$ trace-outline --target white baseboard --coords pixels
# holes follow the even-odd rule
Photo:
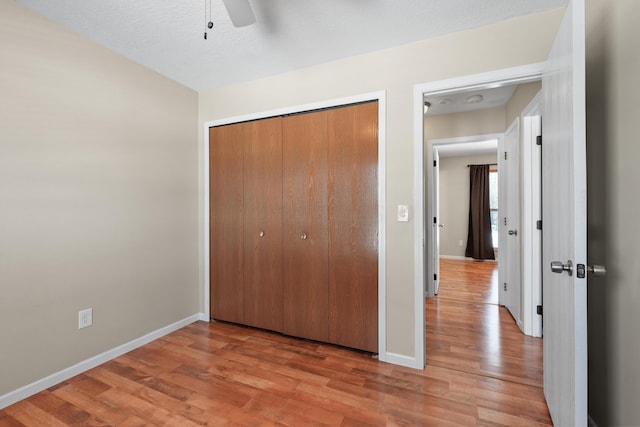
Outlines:
[[[115,358],[183,327],[199,320],[209,321],[209,316],[204,313],[197,313],[140,337],[71,366],[20,388],[0,396],[0,410],[6,407],[55,385]]]
[[[459,260],[475,261],[490,262],[497,262],[497,256],[495,260],[477,260],[473,258],[469,257],[462,256],[446,255],[440,255],[441,260],[442,259]]]
[[[422,370],[423,368],[422,364],[418,364],[415,357],[411,357],[394,353],[386,352],[385,362],[411,368],[418,369]]]
[[[443,259],[462,260],[472,260],[472,258],[469,258],[464,256],[446,255],[440,255],[440,258]]]

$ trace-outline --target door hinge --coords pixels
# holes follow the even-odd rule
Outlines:
[[[504,160],[507,160],[507,153],[505,150],[504,155]]]
[[[504,217],[504,218],[503,222],[506,227],[507,224],[507,217]]]
[[[542,135],[540,135],[536,137],[536,145],[541,146],[542,144]]]
[[[537,305],[536,309],[536,313],[539,315],[542,315],[543,313],[543,309],[542,305]]]
[[[542,220],[537,220],[536,223],[536,229],[538,230],[542,230]]]
[[[437,166],[437,162],[435,159],[433,162],[433,166],[436,167]]]
[[[505,281],[503,285],[503,290],[506,291],[507,291],[507,284]]]
[[[438,280],[437,279],[437,274],[434,274],[434,281]]]

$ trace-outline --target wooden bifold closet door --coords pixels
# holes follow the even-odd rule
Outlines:
[[[281,117],[210,128],[210,272],[211,282],[210,305],[213,318],[274,330],[282,330],[282,138]]]
[[[244,147],[244,280],[244,324],[277,331],[282,331],[282,169],[282,119],[278,117],[245,123],[248,133]]]
[[[328,221],[329,229],[329,341],[341,345],[378,352],[378,202],[377,198],[378,142],[378,102],[328,110],[328,158],[329,186]]]
[[[244,177],[244,144],[247,128],[242,123],[210,128],[210,282],[210,303],[211,317],[231,322],[244,323],[243,248],[244,239],[243,235]]]
[[[378,202],[377,198],[378,102],[361,104],[218,127],[210,129],[211,293],[211,317],[282,332],[290,335],[378,352]]]
[[[328,312],[328,222],[327,207],[328,203],[327,138],[327,111],[290,116],[283,122],[284,210],[283,258],[284,268],[284,333],[292,335],[327,342],[329,337]]]

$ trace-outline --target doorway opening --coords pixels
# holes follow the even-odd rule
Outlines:
[[[429,202],[429,217],[432,218],[430,243],[433,271],[433,292],[426,291],[425,296],[438,296],[440,283],[443,278],[439,267],[442,259],[453,260],[467,260],[470,214],[470,167],[480,165],[487,165],[486,209],[485,227],[490,226],[492,231],[483,233],[488,242],[484,245],[494,249],[481,258],[497,262],[499,242],[499,213],[498,206],[500,198],[498,176],[498,147],[502,145],[503,133],[428,140],[426,144],[433,157],[432,167],[428,172],[426,197]],[[488,116],[484,113],[479,114],[473,113],[452,113],[436,116],[433,123],[436,127],[443,122],[455,126],[460,119],[472,128],[474,123],[485,122]],[[503,107],[491,112],[495,116],[498,111],[497,127],[501,127]],[[499,294],[496,279],[495,288],[491,292],[495,297],[495,304],[499,303],[498,298]]]
[[[542,386],[542,341],[531,341],[528,348],[525,344],[523,314],[533,310],[532,306],[524,307],[524,296],[531,293],[531,278],[523,280],[523,260],[530,257],[531,248],[524,247],[532,238],[523,239],[523,208],[530,205],[531,191],[523,186],[522,165],[530,160],[522,146],[534,143],[524,137],[524,123],[540,91],[542,83],[535,81],[433,95],[425,94],[424,98],[429,107],[424,119],[425,151],[433,157],[425,163],[430,166],[427,175],[426,195],[431,229],[427,239],[433,276],[427,271],[426,332],[427,363],[538,386]],[[484,218],[482,233],[472,232],[472,216],[476,215],[474,182],[477,166],[481,166],[484,187],[481,214]],[[474,254],[471,242],[477,243],[478,234],[488,240],[484,245],[494,250]],[[444,330],[458,329],[453,343]],[[492,134],[477,134],[488,129]]]
[[[438,210],[439,206],[433,200],[433,184],[438,182],[437,169],[431,167],[440,155],[440,149],[434,150],[436,146],[485,142],[492,139],[497,142],[498,148],[494,152],[492,161],[484,159],[478,163],[493,164],[497,169],[500,183],[498,207],[493,210],[494,221],[492,235],[498,234],[496,249],[498,266],[509,265],[509,252],[505,248],[505,236],[515,235],[517,230],[514,226],[512,234],[508,233],[513,223],[504,224],[506,206],[504,192],[507,174],[502,173],[505,168],[504,158],[506,135],[509,131],[517,135],[519,143],[523,132],[523,115],[539,92],[541,71],[538,65],[524,67],[417,86],[415,94],[416,107],[428,100],[429,106],[426,112],[421,108],[420,129],[416,129],[421,136],[421,158],[417,167],[421,177],[416,176],[416,220],[419,221],[418,211],[422,206],[421,223],[416,225],[416,231],[425,237],[423,247],[419,249],[421,272],[416,271],[416,277],[422,279],[420,284],[416,283],[416,293],[420,289],[422,295],[432,298],[438,294],[439,280],[446,276],[438,276],[441,258],[461,262],[470,262],[460,253],[441,253],[439,234],[448,231],[457,231],[442,248],[448,245],[463,249],[467,241],[459,236],[465,235],[466,230],[452,230]],[[508,293],[504,289],[503,271],[497,281],[493,272],[488,273],[490,285],[498,287],[498,291],[488,291],[489,295],[497,292],[499,305],[506,305]],[[520,202],[530,195],[528,187],[523,189],[519,180],[517,186],[524,193],[511,198],[518,201],[517,208],[522,208]],[[501,104],[493,98],[495,92],[507,92],[506,101]],[[428,302],[422,309],[421,325],[416,327],[426,332],[424,310],[429,307]],[[452,105],[461,100],[466,110],[452,111]],[[523,292],[519,292],[514,299],[522,308]],[[477,124],[459,120],[477,115]],[[439,105],[450,109],[447,113],[436,114]],[[512,158],[519,159],[528,153],[523,151]],[[468,193],[454,195],[459,198],[469,198]],[[478,106],[483,100],[487,100],[484,110]],[[519,281],[512,284],[513,289],[523,284]],[[522,321],[516,318],[516,322],[522,330]],[[445,115],[456,115],[457,121]],[[517,127],[513,127],[514,118],[518,120]],[[518,169],[515,176],[519,177],[522,172]],[[513,315],[516,309],[505,312]],[[427,332],[422,339],[429,339]],[[422,360],[429,361],[429,354]],[[462,171],[468,177],[469,171]],[[468,160],[469,164],[478,162]],[[524,252],[529,255],[528,247]],[[489,299],[489,303],[497,304]],[[434,120],[439,115],[444,116]],[[530,160],[526,157],[524,163]],[[522,217],[519,211],[517,217]]]

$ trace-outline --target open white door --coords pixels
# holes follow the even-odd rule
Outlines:
[[[536,337],[542,337],[542,317],[537,311],[537,307],[542,305],[542,232],[538,225],[538,221],[542,220],[541,201],[541,147],[537,144],[537,140],[541,133],[542,94],[533,101],[531,110],[523,112],[522,129],[522,182],[521,186],[522,190],[521,231],[522,253],[521,276],[523,281],[522,308],[521,314],[524,334]]]
[[[436,296],[439,292],[439,285],[440,275],[439,271],[440,249],[440,227],[439,200],[439,167],[440,165],[438,147],[433,147],[433,181],[432,204],[432,210],[434,217],[432,220],[433,234],[432,246],[433,268],[434,274],[433,278],[434,284],[434,293]]]
[[[504,139],[503,168],[501,172],[504,176],[502,181],[505,186],[504,197],[505,211],[499,228],[504,237],[502,264],[498,267],[503,269],[505,273],[502,285],[505,296],[504,302],[506,307],[510,312],[518,325],[522,330],[521,313],[521,289],[522,285],[521,270],[521,263],[520,196],[520,119],[516,118],[506,131]]]
[[[584,274],[586,258],[586,183],[585,78],[585,33],[584,0],[570,0],[543,74],[544,112],[542,153],[543,165],[543,284],[544,360],[544,392],[553,422],[558,426],[587,426],[587,358],[586,281]],[[554,262],[556,273],[550,269]]]

